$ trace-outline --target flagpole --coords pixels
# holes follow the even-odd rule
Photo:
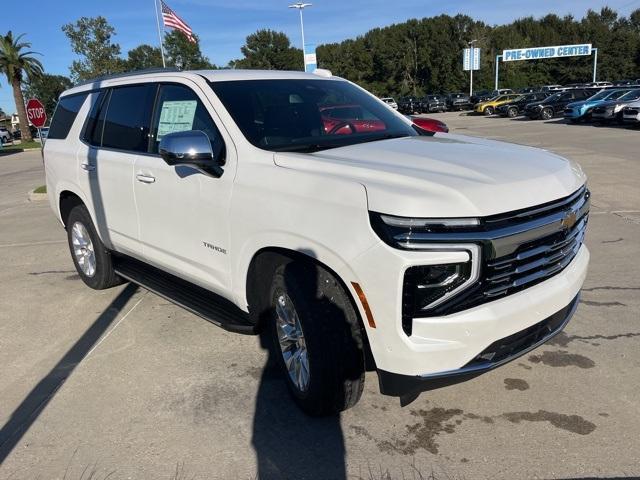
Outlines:
[[[158,7],[157,0],[154,0],[154,7],[156,15],[157,24],[158,32],[160,43],[160,47],[162,60],[163,68],[166,68],[166,66],[164,54],[163,41],[163,37],[160,26],[160,21],[158,11]],[[164,30],[163,28],[162,31]]]

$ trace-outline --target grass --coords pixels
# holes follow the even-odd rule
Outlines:
[[[43,186],[40,186],[35,189],[34,189],[33,193],[39,194],[43,194],[47,192],[46,187],[46,185],[41,185]]]
[[[0,150],[0,152],[5,151],[10,152],[14,150],[20,150],[34,148],[40,148],[40,143],[35,141],[29,142],[23,142],[19,144],[13,143],[10,145],[4,144]]]

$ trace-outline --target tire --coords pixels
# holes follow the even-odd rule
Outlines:
[[[272,344],[272,352],[283,374],[289,391],[297,405],[307,414],[313,416],[334,415],[355,405],[362,395],[365,377],[365,361],[363,333],[349,295],[335,277],[325,269],[314,264],[294,261],[278,267],[273,277],[270,295],[272,314],[270,325]],[[305,352],[297,358],[306,359],[306,384],[304,373],[299,376],[296,372],[305,370],[304,365],[298,370],[289,371],[285,357],[289,355],[289,365],[296,365],[290,358],[295,350]],[[297,332],[287,338],[287,332]],[[293,344],[292,339],[297,337],[297,343]],[[297,328],[291,327],[296,322]]]
[[[494,114],[494,108],[490,106],[489,106],[485,108],[484,113],[485,116],[490,116]]]
[[[84,205],[76,205],[70,212],[66,220],[68,243],[71,255],[77,272],[85,284],[93,289],[99,290],[109,288],[124,282],[114,271],[111,253],[104,245],[98,235],[90,215],[88,211]]]
[[[552,109],[547,107],[542,110],[540,114],[540,118],[544,120],[551,120],[553,117],[553,111]]]
[[[507,111],[507,116],[510,118],[515,118],[518,114],[518,109],[515,107],[510,107]]]

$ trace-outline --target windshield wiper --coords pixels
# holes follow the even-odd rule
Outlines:
[[[372,138],[364,139],[361,141],[353,144],[367,143],[384,140],[402,138],[409,137],[412,135],[404,134],[386,134],[384,135],[379,136]]]

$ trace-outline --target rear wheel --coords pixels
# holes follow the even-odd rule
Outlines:
[[[507,111],[507,115],[509,118],[513,118],[517,116],[518,112],[518,109],[515,107],[509,107]]]
[[[111,254],[99,238],[90,215],[84,205],[77,205],[72,209],[67,218],[66,223],[69,248],[74,264],[79,275],[86,285],[94,289],[106,289],[124,282],[114,271]]]
[[[486,116],[490,116],[494,114],[494,108],[490,106],[489,106],[485,108],[484,113]]]
[[[319,266],[297,262],[293,262],[278,267],[273,279],[271,291],[271,303],[273,317],[270,328],[273,340],[273,352],[284,375],[289,391],[299,407],[309,415],[318,416],[335,414],[351,407],[357,403],[363,391],[365,366],[364,361],[363,333],[360,327],[357,315],[345,290],[332,274]]]

